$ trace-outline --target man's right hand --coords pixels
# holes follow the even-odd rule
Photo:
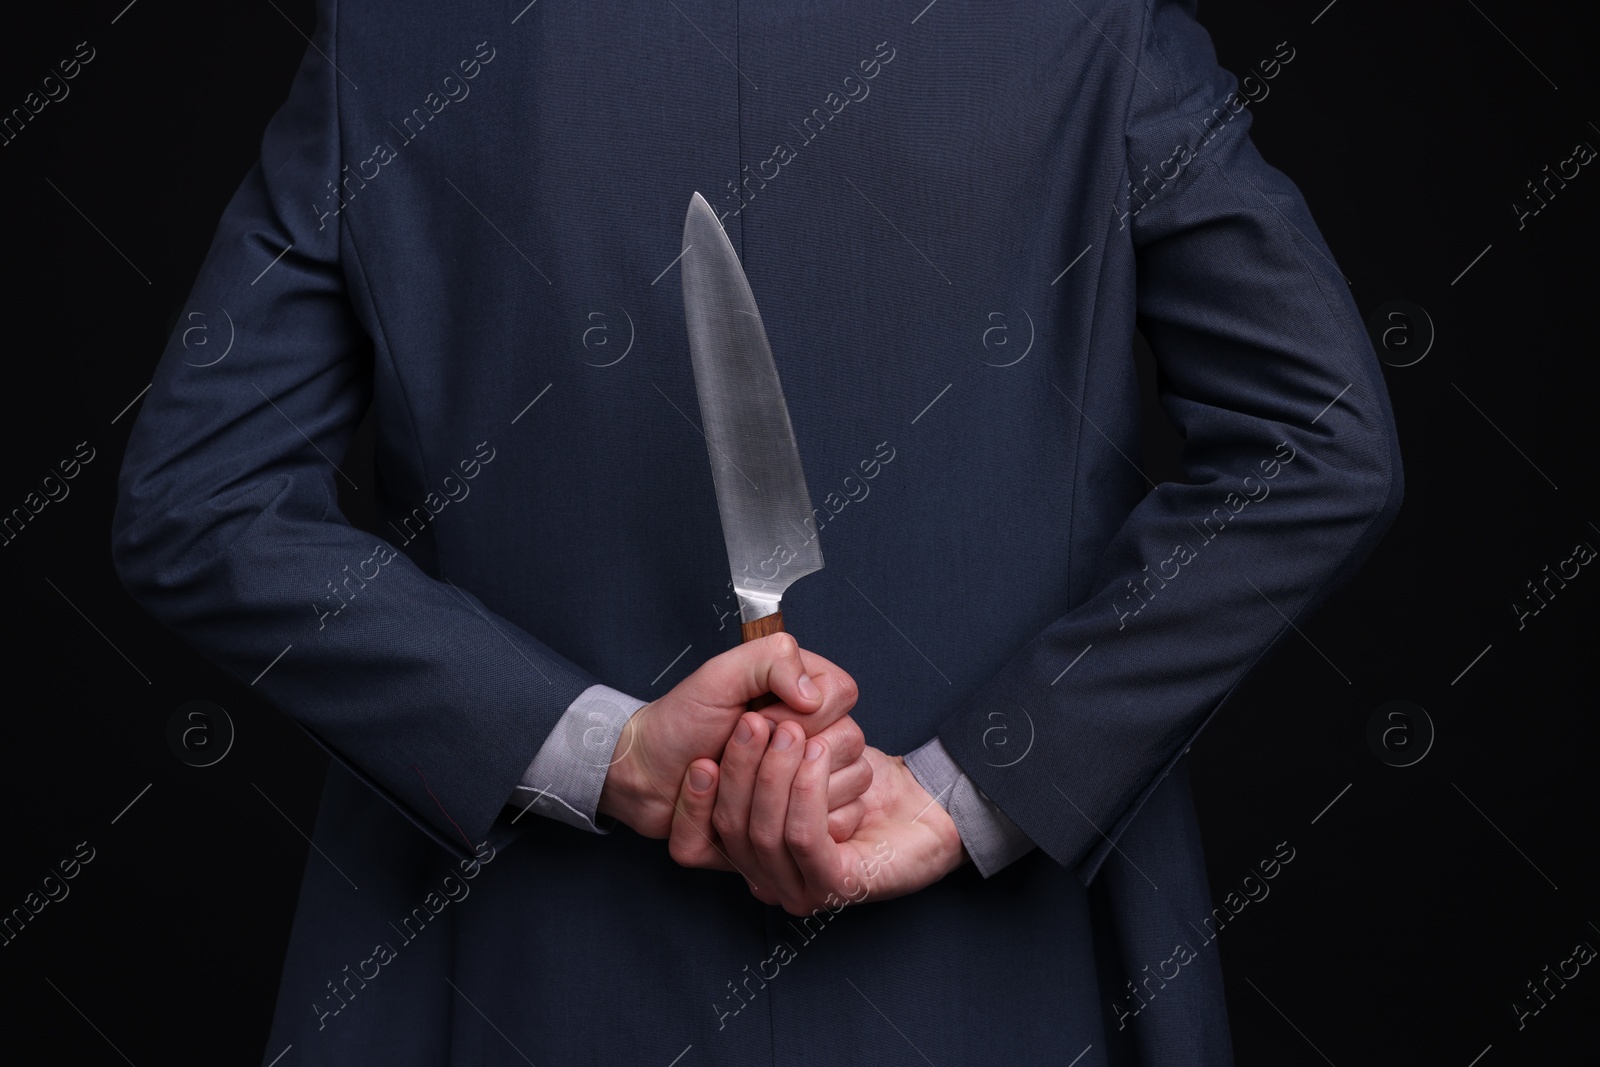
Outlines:
[[[660,699],[641,708],[623,726],[602,790],[598,811],[625,824],[643,836],[664,839],[670,835],[677,800],[689,764],[696,759],[719,759],[750,700],[769,692],[779,699],[759,713],[773,723],[793,721],[809,736],[824,736],[830,756],[829,810],[849,804],[868,790],[873,770],[863,758],[865,739],[853,720],[846,717],[859,695],[854,681],[846,672],[821,656],[802,650],[791,635],[781,632],[734,648],[709,660]]]

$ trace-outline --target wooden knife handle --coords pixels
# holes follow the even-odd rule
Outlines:
[[[753,622],[741,624],[742,642],[748,642],[768,636],[775,633],[785,632],[781,610]],[[768,693],[749,701],[747,707],[748,711],[757,711],[776,702],[778,698],[773,694]]]

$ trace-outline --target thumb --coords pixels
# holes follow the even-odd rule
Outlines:
[[[821,710],[825,702],[824,693],[808,672],[800,647],[791,634],[780,632],[738,646],[707,662],[705,682],[710,689],[699,694],[705,703],[717,706],[736,707],[769,692],[791,708],[802,713],[811,713]]]

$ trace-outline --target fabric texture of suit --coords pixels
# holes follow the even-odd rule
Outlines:
[[[172,337],[141,410],[124,464],[114,542],[119,574],[148,611],[299,722],[332,753],[268,1049],[301,1063],[820,1064],[1228,1064],[1231,1060],[1217,947],[1196,935],[1211,907],[1182,753],[1243,677],[1366,558],[1398,508],[1403,483],[1389,401],[1354,304],[1298,189],[1251,145],[1250,118],[1189,3],[1137,0],[959,5],[693,0],[620,6],[321,1],[313,45],[221,223],[185,310],[236,324],[234,348],[214,363]],[[785,595],[788,629],[855,675],[868,743],[903,754],[933,739],[1039,848],[985,880],[969,866],[916,895],[796,920],[753,899],[737,876],[677,868],[660,841],[582,831],[504,807],[535,754],[575,697],[597,683],[647,700],[738,639],[728,574],[694,392],[675,260],[688,196],[698,189],[717,207],[761,304],[821,525],[827,566]],[[1140,472],[1135,327],[1156,353],[1163,407],[1185,435],[1185,482],[1150,485]],[[377,426],[376,534],[351,527],[338,508],[336,462],[368,410]],[[1188,940],[1195,958],[1127,1015],[1129,984]]]

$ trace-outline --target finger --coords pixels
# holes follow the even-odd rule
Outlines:
[[[871,785],[873,778],[873,770],[868,761],[863,758],[842,770],[833,771],[827,778],[827,806],[830,812],[845,805],[855,801],[863,795]]]
[[[800,649],[800,658],[806,675],[822,694],[823,699],[820,707],[813,711],[808,719],[797,719],[809,735],[814,735],[827,726],[847,716],[856,706],[859,694],[855,680],[851,675],[826,658],[808,650]]]
[[[858,799],[830,811],[828,815],[828,835],[836,842],[842,843],[850,839],[856,832],[866,814],[866,803]]]
[[[818,731],[810,728],[813,723],[801,722],[811,737],[823,741],[827,747],[830,758],[830,771],[836,772],[849,766],[862,758],[866,746],[863,733],[853,717],[846,716]]]
[[[824,694],[807,673],[799,645],[792,635],[780,632],[743,645],[755,659],[749,663],[751,697],[770,693],[797,711],[811,713],[821,710],[824,703]]]
[[[785,839],[789,853],[805,881],[805,903],[821,901],[833,890],[841,870],[839,847],[828,835],[827,774],[826,743],[813,739],[806,743],[806,753],[792,779],[786,814]]]
[[[713,760],[701,759],[691,763],[685,774],[669,836],[669,853],[674,861],[685,867],[727,870],[734,869],[718,846],[712,826],[712,815],[717,794],[717,779],[721,769]]]
[[[823,709],[827,696],[809,675],[798,644],[792,635],[780,632],[735,647],[708,661],[685,684],[691,683],[695,698],[712,707],[737,706],[770,692],[799,712],[812,713]]]
[[[786,844],[786,822],[791,786],[807,745],[803,731],[795,723],[783,723],[776,728],[757,774],[755,790],[751,801],[748,832],[749,840],[774,891],[782,901],[799,901],[804,888],[804,882]]]
[[[772,729],[761,715],[747,712],[741,716],[723,754],[712,819],[715,834],[730,860],[752,884],[755,891],[763,890],[767,880],[748,838],[748,825],[751,800],[755,787],[756,776]]]
[[[804,729],[808,736],[822,740],[827,745],[830,758],[830,770],[837,772],[860,760],[867,748],[864,735],[854,718],[847,715],[829,723],[827,716],[831,713],[833,705],[821,712],[803,716],[790,713],[786,705],[779,703],[763,709],[762,714],[775,726],[782,721],[794,721]]]

